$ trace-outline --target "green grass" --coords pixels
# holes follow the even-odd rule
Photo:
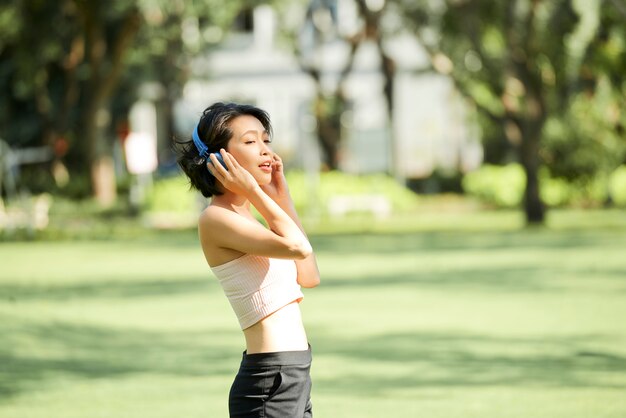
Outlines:
[[[344,226],[345,234],[332,234],[330,224],[312,237],[323,276],[322,286],[306,291],[302,309],[314,352],[313,397],[315,417],[552,418],[625,417],[626,411],[626,224],[623,212],[553,212],[546,228],[520,229],[521,219],[513,213],[424,215],[403,230],[399,222],[371,223],[369,233],[356,233],[358,224]],[[180,231],[108,240],[0,242],[0,418],[114,418],[227,417],[227,391],[238,365],[244,341],[227,301],[202,260],[195,233]]]

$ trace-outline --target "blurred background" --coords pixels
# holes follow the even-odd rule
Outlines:
[[[626,266],[626,1],[622,0],[298,0],[288,1],[216,0],[5,0],[0,5],[0,371],[0,417],[172,416],[177,399],[183,399],[185,416],[225,416],[225,398],[242,343],[229,308],[203,262],[195,233],[196,218],[207,202],[192,190],[176,165],[172,140],[188,140],[204,108],[217,101],[251,103],[269,112],[274,126],[273,149],[283,157],[293,198],[318,253],[324,285],[309,293],[304,308],[319,355],[315,372],[321,416],[404,416],[557,417],[624,416],[626,405],[618,392],[626,387],[626,332],[623,327]],[[379,314],[367,322],[373,305]]]
[[[1,156],[2,231],[45,226],[45,210],[58,204],[92,200],[98,206],[134,214],[182,212],[183,194],[161,199],[159,188],[171,187],[178,175],[171,139],[187,140],[203,109],[215,101],[237,101],[255,104],[270,112],[275,126],[275,147],[292,172],[304,175],[307,189],[298,204],[315,217],[361,204],[356,200],[320,196],[320,188],[332,188],[319,173],[333,173],[328,182],[356,182],[381,174],[391,180],[370,204],[406,209],[390,191],[399,187],[424,195],[447,193],[466,196],[493,207],[523,208],[528,223],[541,224],[549,207],[622,207],[626,206],[625,57],[625,4],[620,0],[530,2],[335,0],[255,2],[172,1],[52,2],[34,1],[6,2],[0,9]],[[348,191],[328,190],[329,195],[360,194]],[[40,211],[39,220],[24,220]],[[159,207],[167,199],[173,207]]]

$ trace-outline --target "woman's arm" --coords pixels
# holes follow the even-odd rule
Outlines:
[[[300,285],[306,288],[311,288],[320,284],[320,274],[315,255],[313,251],[306,257],[295,261],[298,273],[297,280]],[[277,202],[280,207],[287,213],[300,229],[306,237],[306,234],[299,219],[291,198],[287,200]]]
[[[224,187],[238,194],[245,196],[267,222],[269,230],[259,223],[245,218],[229,210],[214,205],[206,209],[200,219],[200,229],[201,239],[210,241],[213,246],[235,250],[244,253],[256,254],[270,257],[287,258],[297,260],[308,258],[312,253],[312,248],[306,236],[299,226],[258,184],[251,174],[241,167],[229,153],[222,151],[222,155],[229,170],[222,167],[212,154],[210,158],[214,163],[208,165],[209,170]]]
[[[275,154],[273,160],[272,168],[273,168],[271,184],[261,187],[296,224],[302,233],[306,238],[306,234],[297,214],[289,191],[287,182],[284,176],[283,165],[281,158]],[[312,251],[308,256],[302,259],[296,260],[296,264],[298,273],[298,283],[305,288],[311,288],[317,286],[320,282],[320,275],[315,256]]]

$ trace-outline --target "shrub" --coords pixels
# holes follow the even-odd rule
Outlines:
[[[327,210],[329,201],[333,196],[344,195],[382,195],[388,199],[395,212],[409,211],[415,208],[417,203],[417,195],[388,175],[380,174],[357,175],[334,171],[320,173],[317,184],[309,184],[305,173],[301,171],[290,171],[286,175],[294,202],[298,211],[304,212],[308,209],[316,208],[324,214]]]
[[[543,202],[550,207],[577,206],[601,206],[607,199],[610,193],[617,205],[626,205],[626,165],[614,172],[610,179],[605,175],[598,174],[591,178],[580,178],[569,182],[565,179],[551,177],[548,169],[544,167],[539,171],[540,192]],[[498,207],[509,208],[519,206],[523,200],[526,181],[523,169],[520,164],[511,164],[504,166],[485,165],[473,172],[467,174],[463,180],[463,187],[466,194]]]
[[[158,213],[192,213],[197,210],[198,204],[198,193],[190,190],[189,184],[187,178],[182,175],[158,179],[154,183],[147,194],[144,205],[144,209],[149,212]]]
[[[522,202],[524,190],[526,182],[525,175],[521,165],[517,164],[511,164],[504,166],[498,166],[486,164],[477,170],[466,174],[462,182],[463,189],[467,195],[473,196],[487,203],[500,207],[510,208],[519,206]]]
[[[385,196],[389,201],[394,211],[407,211],[416,207],[417,195],[390,177],[384,174],[364,175],[352,175],[336,171],[320,173],[316,184],[309,184],[305,172],[293,170],[286,173],[287,180],[294,203],[299,212],[315,208],[323,213],[327,210],[329,200],[335,195],[353,195],[376,194]],[[156,213],[189,213],[197,210],[201,198],[197,192],[190,190],[188,182],[184,175],[157,179],[146,197],[144,209],[149,212]]]
[[[539,177],[540,179],[540,192],[542,200],[548,207],[559,207],[568,205],[571,201],[572,197],[572,188],[570,184],[568,184],[566,180],[561,178],[550,178],[547,170],[542,170]]]
[[[614,171],[611,176],[609,182],[609,187],[610,195],[613,201],[617,205],[626,207],[626,165],[622,165]]]

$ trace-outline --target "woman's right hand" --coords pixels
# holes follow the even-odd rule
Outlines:
[[[207,168],[212,175],[227,189],[234,193],[246,196],[257,188],[258,184],[255,178],[245,169],[240,165],[233,156],[222,148],[220,153],[228,169],[224,168],[215,155],[210,154],[207,164]]]

